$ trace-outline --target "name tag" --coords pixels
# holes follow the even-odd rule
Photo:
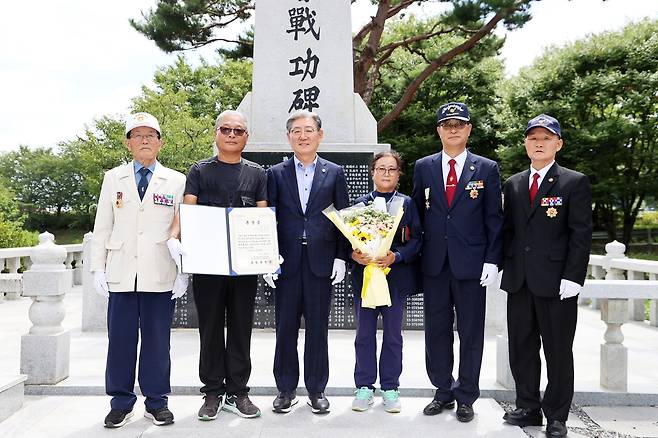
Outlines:
[[[170,194],[154,194],[153,197],[153,203],[157,205],[172,206],[173,208],[174,204],[174,196]]]
[[[464,189],[468,191],[476,189],[475,190],[483,189],[484,187],[484,181],[482,180],[478,180],[476,181],[469,181]]]
[[[562,197],[544,197],[546,198],[541,198],[540,205],[542,207],[546,207],[561,206],[563,205],[563,201]]]

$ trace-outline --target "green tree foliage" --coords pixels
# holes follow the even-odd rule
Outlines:
[[[31,150],[23,146],[17,151],[0,155],[0,178],[6,180],[20,206],[20,211],[28,214],[27,228],[37,230],[71,228],[92,229],[96,205],[105,171],[132,159],[125,145],[124,120],[118,117],[106,116],[96,120],[79,138],[59,143],[57,152],[50,149]],[[145,111],[154,115],[160,122],[164,144],[159,157],[160,163],[186,173],[194,161],[213,155],[214,121],[220,110],[235,108],[251,87],[251,62],[229,60],[213,67],[204,61],[197,67],[191,67],[181,55],[173,65],[161,68],[154,74],[154,87],[144,87],[140,96],[133,99],[133,111]],[[3,193],[0,191],[0,213],[6,210]]]
[[[494,57],[502,45],[502,39],[489,37],[466,55],[447,65],[441,72],[428,78],[418,92],[414,101],[391,126],[380,134],[380,141],[390,143],[392,147],[402,154],[405,161],[405,174],[401,180],[401,190],[410,194],[413,165],[417,159],[436,152],[442,148],[436,130],[436,111],[441,104],[451,101],[464,101],[471,110],[473,129],[468,147],[474,152],[491,158],[495,158],[495,150],[499,141],[496,136],[499,129],[493,115],[499,111],[500,101],[497,95],[497,88],[503,76],[503,64]],[[428,40],[415,43],[419,46],[396,52],[380,69],[380,84],[373,93],[370,106],[376,118],[389,112],[409,84],[425,66],[424,54],[437,54],[456,44],[450,37],[437,40]],[[407,35],[421,32],[434,26],[431,20],[419,20],[412,16],[403,20],[395,20],[386,31],[385,42],[397,40]]]
[[[377,8],[374,16],[353,36],[354,64],[354,88],[369,106],[376,89],[382,84],[383,69],[397,53],[405,50],[416,52],[422,60],[411,79],[406,81],[403,89],[389,107],[387,112],[380,114],[378,129],[381,133],[396,120],[404,110],[413,104],[422,85],[438,71],[444,72],[451,64],[472,51],[482,50],[478,47],[486,44],[497,25],[501,23],[510,29],[522,26],[530,18],[529,9],[532,0],[439,0],[447,5],[447,11],[416,27],[407,27],[408,32],[395,34],[397,38],[392,38],[385,32],[391,23],[404,17],[410,6],[433,2],[437,0],[370,0]],[[142,14],[142,21],[131,20],[131,25],[167,52],[196,48],[212,43],[221,42],[238,44],[238,49],[223,52],[235,57],[247,56],[251,51],[248,45],[252,44],[249,32],[234,40],[217,37],[217,31],[232,23],[243,21],[251,17],[254,9],[254,0],[159,0],[154,8]]]
[[[528,119],[542,112],[555,116],[561,122],[565,145],[558,157],[560,163],[585,173],[592,182],[596,224],[608,231],[612,239],[615,235],[617,221],[622,223],[623,242],[628,243],[641,205],[646,196],[655,194],[658,187],[658,160],[656,140],[658,133],[658,21],[644,21],[629,26],[620,32],[611,32],[591,37],[560,49],[551,49],[532,66],[524,70],[506,86],[505,95],[508,110],[500,115],[507,127],[504,144],[499,149],[507,175],[526,168],[528,161],[522,146],[523,130]]]
[[[37,240],[37,233],[25,231],[22,228],[25,216],[20,210],[18,202],[15,201],[14,195],[8,188],[8,184],[4,177],[0,177],[0,248],[5,248],[29,246],[36,244]]]

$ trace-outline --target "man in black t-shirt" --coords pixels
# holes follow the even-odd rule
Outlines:
[[[251,370],[250,343],[257,283],[257,276],[229,276],[193,274],[193,292],[199,320],[200,346],[199,373],[205,400],[198,413],[199,420],[212,420],[216,418],[219,407],[245,418],[259,417],[261,412],[249,399],[247,385]],[[248,138],[246,118],[240,113],[235,111],[224,111],[217,119],[215,127],[218,155],[195,163],[188,173],[183,203],[222,207],[267,207],[266,174],[262,167],[240,157]],[[223,334],[226,318],[226,340]]]

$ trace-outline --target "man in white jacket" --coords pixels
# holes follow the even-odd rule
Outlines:
[[[167,395],[170,391],[170,331],[176,298],[183,295],[187,288],[187,275],[177,273],[177,266],[169,253],[167,245],[174,216],[183,197],[186,176],[159,164],[157,157],[162,145],[160,126],[156,118],[146,112],[129,115],[125,129],[126,136],[125,143],[134,158],[130,163],[116,167],[106,172],[100,194],[92,239],[91,262],[95,288],[98,293],[108,298],[108,336],[109,340],[106,369],[106,393],[112,397],[111,409],[104,422],[106,428],[122,427],[131,416],[136,397],[134,387],[138,339],[141,335],[138,377],[140,388],[145,397],[145,416],[158,425],[172,424],[175,418],[169,410]]]

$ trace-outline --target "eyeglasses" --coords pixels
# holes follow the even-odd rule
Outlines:
[[[373,170],[379,175],[384,175],[388,174],[390,175],[394,175],[398,173],[400,169],[396,167],[394,168],[377,167]]]
[[[149,143],[157,139],[159,137],[155,134],[148,134],[144,135],[140,134],[131,134],[129,139],[134,139],[138,141],[138,142],[142,142],[145,138]]]
[[[302,133],[308,136],[312,135],[313,133],[317,132],[317,130],[313,128],[307,128],[303,129],[295,128],[288,132],[293,136],[298,137],[302,135]]]
[[[247,130],[240,128],[220,127],[217,130],[222,134],[227,136],[233,133],[236,137],[240,137],[244,135],[247,131]]]
[[[459,121],[447,122],[443,122],[439,124],[440,127],[446,130],[460,130],[464,128],[467,124],[467,122],[463,121]]]

